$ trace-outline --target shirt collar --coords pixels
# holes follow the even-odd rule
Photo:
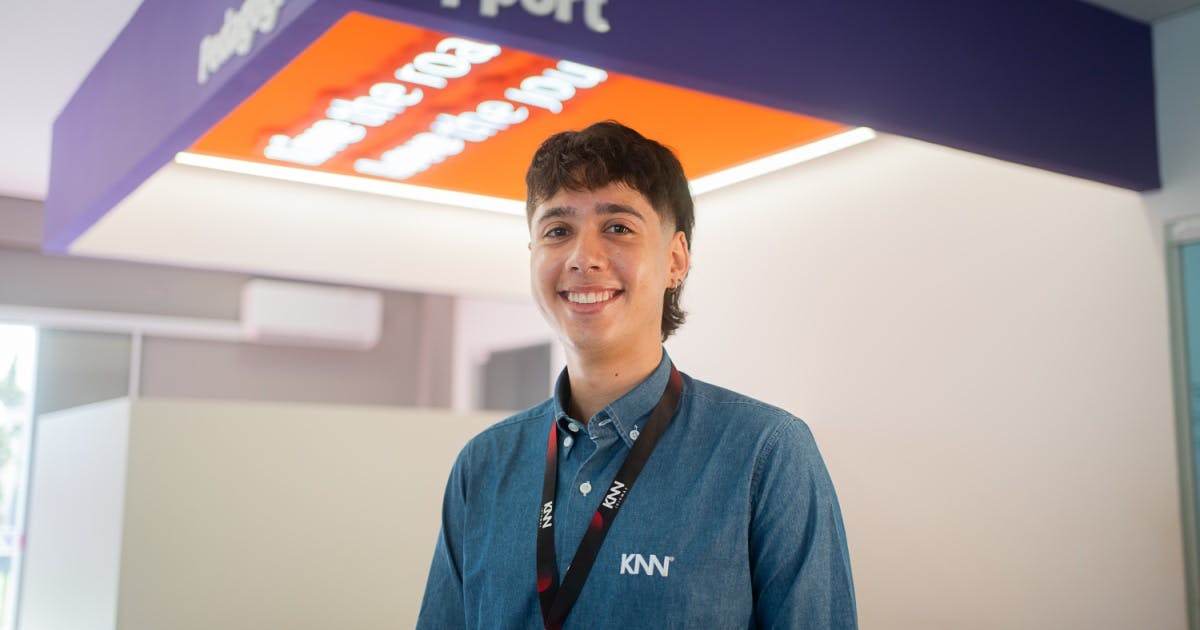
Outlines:
[[[626,445],[631,448],[636,438],[630,432],[643,428],[649,414],[657,404],[666,388],[670,375],[671,360],[664,348],[660,362],[653,372],[630,391],[605,407],[587,422],[601,422],[606,419],[611,419],[614,428]],[[553,401],[554,417],[561,431],[566,431],[570,421],[564,403],[569,395],[568,369],[564,368],[557,379]]]

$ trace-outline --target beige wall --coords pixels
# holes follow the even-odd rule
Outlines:
[[[843,501],[863,628],[1183,629],[1186,619],[1170,379],[1165,277],[1155,231],[1138,194],[894,137],[700,198],[691,278],[684,299],[692,318],[669,348],[683,371],[783,406],[809,421]]]
[[[43,224],[43,203],[24,199],[19,199],[0,195],[0,246],[14,248],[37,249],[40,245]]]
[[[409,628],[415,620],[439,522],[441,497],[451,462],[467,439],[497,419],[491,416],[457,417],[446,413],[395,409],[141,400],[133,408],[119,613],[120,630],[188,629],[339,628]]]
[[[450,465],[466,440],[499,418],[391,408],[144,399],[73,411],[75,441],[43,441],[34,491],[34,506],[47,502],[46,475],[58,478],[54,493],[66,507],[56,511],[34,510],[30,572],[26,574],[26,616],[93,604],[96,586],[84,592],[35,567],[80,546],[94,546],[87,553],[109,555],[108,608],[120,630],[232,630],[353,628],[359,630],[411,627],[415,621],[439,523],[441,498]],[[96,541],[95,516],[83,511],[91,502],[81,498],[96,482],[66,448],[103,429],[107,437],[96,441],[89,456],[121,464],[123,491],[104,493],[104,507],[124,508],[112,541]],[[128,408],[128,458],[123,440],[100,423],[113,405]],[[82,623],[46,624],[29,622],[22,628],[99,630],[115,626],[96,615]],[[52,532],[75,532],[67,549],[47,549]],[[119,551],[119,594],[115,579]]]

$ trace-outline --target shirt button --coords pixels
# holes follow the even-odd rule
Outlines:
[[[563,443],[565,447],[569,447],[572,446],[573,442],[573,438],[570,436],[568,436],[564,438]]]
[[[579,489],[581,493],[585,496],[590,493],[592,488],[590,482],[585,481],[580,485]]]
[[[578,432],[580,428],[578,424],[572,422],[568,424],[568,429],[572,432]]]
[[[634,428],[629,434],[630,439],[636,441],[638,438],[640,434],[638,430]]]

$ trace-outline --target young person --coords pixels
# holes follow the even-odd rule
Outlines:
[[[567,363],[549,400],[496,424],[472,440],[458,456],[446,489],[439,535],[418,623],[422,629],[480,628],[856,628],[855,601],[843,525],[832,484],[807,426],[785,411],[678,373],[661,344],[685,320],[678,298],[688,270],[694,207],[680,163],[669,149],[616,122],[605,122],[549,137],[537,151],[527,173],[532,288],[536,304],[565,347]]]

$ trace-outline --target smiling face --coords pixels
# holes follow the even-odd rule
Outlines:
[[[685,276],[689,265],[686,237],[664,221],[642,194],[623,184],[615,183],[590,191],[561,190],[535,207],[531,220],[531,281],[535,301],[570,353],[627,357],[632,360],[658,352],[662,337],[663,292]]]

